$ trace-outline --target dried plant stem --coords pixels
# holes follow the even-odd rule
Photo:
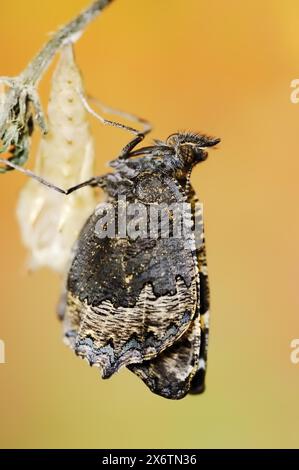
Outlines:
[[[68,42],[75,42],[80,36],[80,34],[84,29],[107,5],[114,0],[98,0],[94,2],[85,10],[74,19],[57,31],[50,40],[40,51],[28,65],[19,77],[25,82],[33,85],[37,83],[48,66],[56,52],[64,45]]]
[[[40,99],[36,88],[40,79],[58,50],[69,42],[75,42],[80,36],[84,29],[113,0],[98,0],[93,2],[90,6],[80,13],[77,17],[57,31],[28,65],[21,74],[16,77],[0,77],[0,81],[8,86],[9,89],[2,101],[0,109],[0,138],[2,141],[3,147],[0,151],[6,151],[13,145],[17,150],[17,157],[12,156],[13,162],[23,164],[27,157],[28,143],[28,138],[32,131],[32,116],[43,132],[47,133],[47,127],[45,117],[40,103]],[[32,105],[34,112],[33,117],[31,114],[30,105]]]

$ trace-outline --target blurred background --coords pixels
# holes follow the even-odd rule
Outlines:
[[[116,0],[87,30],[76,46],[77,59],[83,73],[87,90],[108,104],[146,117],[155,124],[152,138],[163,138],[180,128],[202,131],[222,138],[222,142],[205,163],[194,170],[193,183],[204,204],[212,303],[211,338],[206,392],[201,396],[191,396],[177,402],[154,396],[139,379],[125,369],[107,381],[100,380],[98,371],[76,357],[61,341],[61,327],[54,314],[61,287],[59,276],[45,269],[29,275],[26,271],[26,251],[22,246],[15,211],[19,191],[26,179],[15,172],[0,176],[1,264],[1,302],[0,335],[6,346],[6,364],[0,364],[0,447],[60,447],[133,448],[298,447],[299,403],[299,366],[291,363],[291,341],[299,336],[299,219],[298,215],[299,129],[299,106],[290,101],[291,81],[299,77],[299,6],[297,0],[253,0],[249,2],[210,0]],[[57,1],[17,0],[13,2],[2,0],[0,21],[1,75],[16,75],[22,70],[52,32],[75,15],[88,4],[88,0]],[[100,175],[129,138],[123,131],[104,127],[91,119],[97,150],[97,171]],[[46,105],[52,66],[39,87]],[[29,168],[33,162],[39,135],[35,134]]]

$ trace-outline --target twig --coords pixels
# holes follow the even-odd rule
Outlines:
[[[0,81],[10,88],[2,100],[0,110],[0,138],[2,142],[2,147],[0,153],[10,151],[12,156],[9,159],[14,163],[19,164],[23,164],[27,159],[29,147],[29,139],[33,129],[33,118],[44,133],[48,131],[45,116],[43,112],[37,88],[38,83],[57,51],[62,47],[69,42],[75,42],[80,36],[84,29],[113,0],[98,0],[93,3],[70,22],[58,30],[28,65],[21,74],[16,77],[0,77]],[[0,172],[8,171],[8,168],[0,168]],[[34,112],[32,116],[32,107]]]

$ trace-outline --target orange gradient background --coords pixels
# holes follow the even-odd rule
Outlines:
[[[299,106],[290,102],[290,82],[299,76],[299,6],[297,0],[253,0],[249,2],[234,0],[116,0],[87,30],[76,46],[76,54],[88,91],[108,104],[146,117],[154,123],[153,137],[162,138],[179,129],[200,130],[222,138],[222,142],[205,163],[194,170],[193,183],[204,204],[212,302],[211,339],[206,393],[201,396],[190,396],[181,401],[170,401],[151,394],[139,379],[125,369],[107,381],[100,380],[99,372],[74,356],[61,340],[61,327],[56,318],[55,309],[60,290],[60,278],[45,269],[28,275],[25,268],[26,252],[22,245],[15,214],[16,202],[25,177],[14,172],[0,176],[1,264],[1,302],[0,337],[6,343],[6,364],[0,364],[0,447],[69,447],[100,448],[299,447],[299,366],[290,362],[291,340],[299,337],[299,221],[297,208],[299,191]],[[88,0],[57,1],[2,0],[0,21],[1,75],[17,75],[46,40],[48,34],[74,16],[88,4]],[[97,150],[97,171],[100,175],[129,138],[122,130],[104,128],[91,119]],[[39,85],[45,106],[53,65]],[[38,137],[36,132],[29,167],[33,164]]]

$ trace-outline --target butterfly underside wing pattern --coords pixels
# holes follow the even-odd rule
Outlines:
[[[205,388],[205,378],[207,362],[208,335],[209,333],[209,289],[206,260],[205,245],[203,240],[202,247],[198,250],[197,255],[199,274],[199,297],[197,313],[186,332],[182,335],[180,339],[164,352],[151,361],[145,361],[141,364],[137,364],[129,365],[128,368],[143,380],[152,392],[167,398],[178,399],[182,398],[188,393],[195,394],[202,393]]]
[[[207,153],[203,148],[215,145],[220,140],[197,134],[181,133],[170,136],[166,142],[132,152],[129,159],[118,159],[111,163],[116,172],[102,176],[101,185],[107,195],[105,204],[109,202],[115,221],[120,212],[119,197],[126,210],[130,204],[142,204],[147,210],[146,221],[152,205],[190,204],[192,230],[181,233],[181,237],[163,237],[159,231],[156,237],[149,236],[125,237],[116,232],[110,237],[100,237],[96,229],[102,216],[100,205],[87,221],[75,246],[66,286],[65,308],[61,316],[63,321],[65,342],[81,357],[101,369],[103,378],[108,378],[125,365],[142,380],[152,392],[166,398],[180,399],[189,393],[200,393],[204,391],[209,327],[209,294],[205,246],[202,228],[197,241],[195,230],[195,220],[199,217],[202,222],[202,206],[198,205],[190,181],[191,170],[195,164],[206,159]],[[174,217],[170,210],[169,219]]]
[[[210,302],[202,206],[198,201],[190,179],[193,168],[208,158],[207,149],[218,144],[221,140],[200,133],[178,132],[170,135],[165,141],[157,140],[151,146],[137,147],[151,130],[150,122],[129,113],[121,112],[97,103],[105,114],[114,114],[138,123],[142,130],[102,117],[89,105],[90,97],[85,94],[81,76],[73,54],[72,42],[78,39],[78,32],[111,1],[99,0],[94,3],[55,35],[16,80],[4,77],[4,83],[10,87],[7,109],[13,111],[7,122],[12,125],[14,139],[5,132],[2,137],[3,149],[11,154],[11,158],[1,159],[0,173],[14,169],[32,178],[22,192],[18,207],[18,216],[24,242],[31,253],[30,268],[49,266],[64,276],[65,283],[58,309],[59,318],[62,322],[65,342],[78,356],[100,369],[102,378],[108,379],[121,368],[126,367],[144,382],[151,392],[164,398],[179,400],[190,394],[199,394],[205,390],[209,329],[209,306]],[[128,131],[133,137],[110,164],[112,171],[102,176],[93,176],[94,150],[87,112],[94,116],[103,124]],[[48,109],[48,127],[45,121],[34,82],[30,78],[30,69],[43,71],[57,48],[62,48],[61,58],[54,75]],[[44,132],[42,138],[34,172],[21,166],[27,160],[30,137],[33,131],[33,117],[31,108],[36,111],[35,119]],[[97,192],[99,188],[105,193],[105,200],[97,205]],[[4,104],[4,90],[0,87],[0,106]]]

